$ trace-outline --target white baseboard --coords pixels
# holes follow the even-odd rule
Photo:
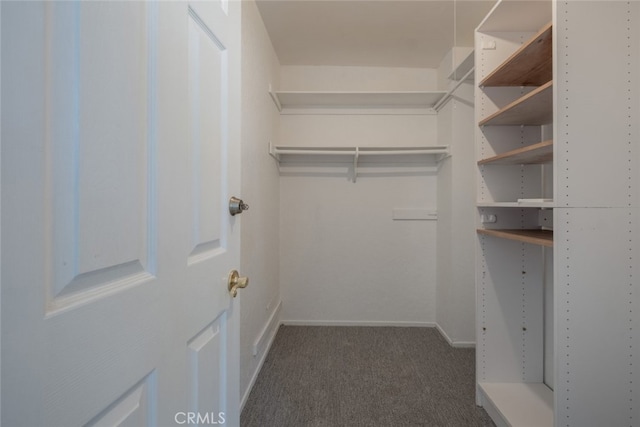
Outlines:
[[[275,308],[261,332],[253,343],[252,353],[254,357],[258,356],[260,349],[263,349],[259,361],[248,385],[242,396],[240,404],[240,410],[241,412],[245,405],[250,393],[261,370],[267,355],[275,338],[278,329],[281,323],[280,320],[280,316],[282,305],[282,301],[280,301]]]
[[[343,321],[321,320],[281,320],[281,324],[285,325],[300,326],[361,326],[384,327],[435,327],[437,323],[431,322],[416,322],[394,321]]]
[[[440,325],[436,322],[435,325],[436,328],[443,337],[452,347],[457,348],[474,348],[476,347],[476,343],[472,341],[455,341],[451,339]]]
[[[427,327],[436,328],[438,331],[452,347],[459,348],[475,348],[476,345],[474,341],[455,341],[451,339],[437,322],[418,322],[396,321],[344,321],[322,320],[281,320],[281,324],[297,326],[354,326],[393,327]]]
[[[274,337],[278,327],[281,324],[280,319],[280,314],[282,306],[282,301],[280,301],[272,313],[269,319],[263,328],[261,332],[257,338],[254,342],[252,350],[252,354],[254,357],[258,355],[260,348],[264,347],[265,343],[268,343],[268,347],[270,347],[270,344]]]

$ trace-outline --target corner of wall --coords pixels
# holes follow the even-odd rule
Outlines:
[[[438,261],[436,303],[436,321],[441,332],[453,346],[473,347],[475,338],[475,319],[474,310],[475,304],[474,257],[473,252],[475,235],[474,231],[475,181],[473,134],[474,125],[472,84],[465,82],[455,88],[456,98],[449,101],[438,113],[438,145],[449,145],[452,156],[443,163],[438,176]],[[447,90],[454,82],[448,79],[453,69],[459,65],[471,52],[471,48],[454,47],[443,59],[438,70],[439,88]],[[465,101],[458,103],[458,98]]]
[[[251,210],[241,217],[241,254],[240,271],[251,278],[251,286],[241,295],[240,316],[240,391],[243,406],[257,376],[279,324],[280,308],[280,279],[278,253],[274,248],[279,246],[279,219],[280,215],[279,190],[279,175],[277,166],[268,154],[268,142],[277,140],[279,132],[279,114],[268,93],[270,84],[278,88],[280,77],[280,64],[271,43],[255,0],[242,1],[242,132],[241,139],[242,171],[241,196],[251,206]]]

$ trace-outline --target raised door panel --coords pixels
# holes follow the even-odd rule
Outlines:
[[[227,112],[227,54],[223,43],[207,25],[196,10],[189,9],[189,93],[190,133],[189,137],[191,188],[191,238],[192,250],[189,261],[191,263],[213,256],[225,247],[223,216],[224,199],[227,193],[224,187],[226,183],[224,163],[226,154],[227,132],[225,123]]]
[[[101,2],[11,2],[2,4],[3,67],[2,128],[2,245],[13,249],[2,254],[2,315],[2,423],[9,425],[77,425],[106,422],[116,416],[140,424],[153,425],[157,408],[157,358],[149,355],[161,352],[162,302],[157,291],[168,283],[156,277],[155,168],[154,106],[155,6],[149,3]]]
[[[198,414],[205,414],[213,420],[221,424],[225,422],[218,422],[225,419],[225,400],[224,387],[226,383],[224,360],[220,355],[224,353],[227,337],[223,317],[209,325],[188,343],[189,365],[189,401],[188,405],[191,412]]]
[[[46,104],[47,160],[45,168],[49,184],[45,189],[49,226],[52,237],[50,248],[52,279],[49,285],[48,309],[50,313],[68,306],[88,301],[111,290],[128,286],[150,279],[154,275],[156,230],[154,212],[150,205],[154,197],[155,178],[151,155],[156,151],[149,108],[154,82],[150,77],[149,11],[145,3],[127,5],[123,3],[83,5],[69,2],[50,6],[47,29],[48,51],[45,65],[47,72]]]
[[[151,427],[157,425],[157,417],[155,411],[155,394],[157,393],[156,386],[156,372],[154,371],[140,382],[126,392],[94,419],[87,423],[86,427],[109,427],[113,426],[124,427]]]

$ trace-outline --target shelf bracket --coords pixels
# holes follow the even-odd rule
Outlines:
[[[277,94],[273,91],[271,84],[269,86],[269,94],[271,97],[279,112],[282,112],[282,106],[279,99]]]

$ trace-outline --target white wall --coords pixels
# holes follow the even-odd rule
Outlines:
[[[281,268],[283,311],[283,321],[288,323],[349,324],[425,324],[435,321],[435,221],[392,221],[392,209],[396,207],[431,206],[435,201],[435,183],[432,176],[384,176],[359,178],[355,184],[340,176],[294,176],[282,176],[281,187]]]
[[[243,404],[257,374],[279,321],[278,307],[280,302],[278,261],[279,229],[279,179],[277,166],[268,154],[268,143],[278,135],[279,120],[278,113],[268,94],[269,83],[279,82],[279,64],[254,1],[242,1],[242,193],[238,196],[250,205],[250,209],[242,214],[241,245],[242,249],[240,272],[250,278],[249,288],[239,293],[241,307],[240,358],[240,391]],[[254,357],[253,348],[257,343],[258,354]]]
[[[437,300],[436,319],[441,330],[452,344],[464,346],[475,343],[475,259],[474,255],[475,235],[475,190],[474,131],[473,86],[472,82],[465,82],[454,92],[454,96],[438,113],[439,144],[450,145],[451,157],[444,161],[438,176],[438,199],[439,215],[437,235],[438,257],[437,284]],[[448,76],[454,64],[466,56],[459,48],[452,51],[445,57],[439,70],[439,76]],[[452,86],[455,82],[445,82],[441,79],[441,85]]]
[[[432,69],[389,67],[330,66],[329,66],[282,66],[281,71],[281,90],[296,91],[320,91],[324,90],[341,91],[373,91],[384,90],[389,91],[436,90],[437,71]]]
[[[362,168],[365,172],[352,183],[349,165],[283,166],[281,170],[281,217],[280,271],[283,306],[282,319],[287,323],[334,324],[399,324],[432,325],[435,320],[435,261],[436,221],[393,221],[393,208],[436,208],[436,166],[392,167],[388,165]],[[437,120],[435,115],[396,115],[325,114],[321,115],[282,115],[280,138],[276,144],[299,146],[408,146],[437,144]],[[286,67],[281,68],[281,90],[435,90],[436,74],[434,70],[351,67]]]

